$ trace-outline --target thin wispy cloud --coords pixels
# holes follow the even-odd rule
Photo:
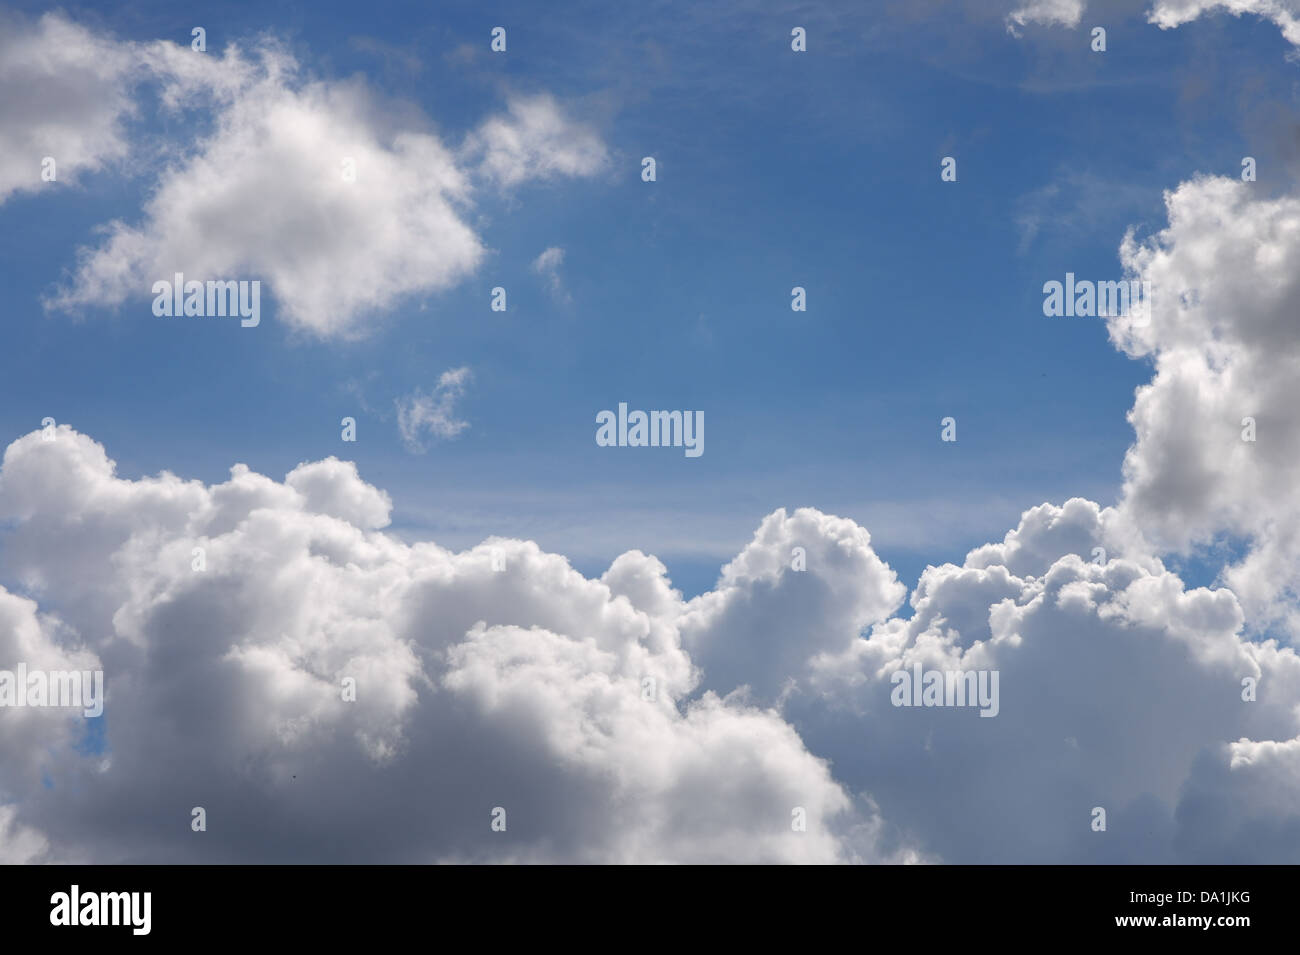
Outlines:
[[[473,376],[468,367],[460,367],[443,372],[435,388],[429,393],[418,390],[395,400],[398,425],[402,440],[407,449],[415,453],[424,453],[432,441],[448,440],[456,437],[469,427],[469,423],[457,417],[456,406]]]
[[[564,285],[560,272],[565,256],[565,249],[558,247],[549,247],[532,262],[531,269],[538,275],[542,277],[550,294],[559,302],[571,302],[571,297]]]

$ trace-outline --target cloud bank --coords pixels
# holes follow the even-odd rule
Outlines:
[[[1004,540],[925,572],[910,598],[910,616],[896,615],[905,590],[855,523],[809,509],[771,514],[709,592],[686,602],[655,558],[629,551],[593,580],[529,541],[494,539],[461,554],[385,534],[392,502],[341,460],[302,464],[279,482],[236,465],[228,481],[210,486],[171,475],[123,480],[99,443],[62,425],[51,441],[34,432],[9,445],[0,474],[5,573],[24,593],[0,593],[7,642],[0,660],[103,667],[108,690],[100,744],[86,744],[87,721],[70,710],[8,710],[0,724],[4,825],[20,835],[7,851],[33,861],[757,861],[1295,861],[1300,659],[1277,641],[1244,639],[1242,607],[1230,589],[1187,588],[1152,555],[1125,551],[1123,514],[1082,500],[1033,508]],[[890,673],[919,664],[928,669],[998,669],[1001,711],[990,720],[969,709],[911,709],[892,705]],[[1105,806],[1109,830],[1092,832],[1089,813]],[[190,810],[207,810],[207,832],[190,831]],[[506,810],[506,831],[491,830],[495,809]],[[1242,701],[1246,677],[1259,688],[1255,702]]]

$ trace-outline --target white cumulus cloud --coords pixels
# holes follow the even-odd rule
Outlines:
[[[1245,605],[1253,624],[1281,624],[1293,639],[1300,634],[1300,617],[1295,596],[1300,590],[1300,500],[1295,493],[1295,469],[1300,460],[1300,424],[1293,410],[1300,405],[1300,378],[1295,347],[1295,302],[1300,294],[1300,199],[1259,197],[1248,183],[1222,178],[1203,178],[1184,183],[1166,195],[1169,227],[1142,243],[1130,236],[1120,252],[1127,271],[1150,282],[1153,305],[1149,324],[1140,327],[1121,320],[1111,321],[1111,338],[1128,354],[1154,361],[1154,377],[1138,393],[1129,417],[1137,436],[1125,459],[1123,513],[1157,548],[1191,552],[1219,545],[1238,546],[1242,553],[1226,567],[1224,578]]]
[[[139,76],[139,62],[130,50],[52,13],[33,21],[8,12],[0,12],[0,87],[7,91],[0,99],[0,203],[18,191],[32,191],[75,180],[79,173],[96,170],[125,157],[129,150],[125,122],[136,112],[130,89]],[[55,183],[42,181],[42,161],[47,157],[54,159]]]
[[[1033,508],[1004,540],[922,574],[906,618],[895,615],[905,591],[856,523],[808,509],[771,514],[709,592],[686,602],[657,559],[633,550],[596,580],[528,541],[494,538],[461,554],[385,534],[391,502],[345,461],[303,463],[280,482],[238,466],[214,486],[170,475],[124,480],[98,443],[62,425],[51,442],[34,432],[8,446],[0,474],[4,573],[29,595],[0,592],[0,612],[12,616],[0,667],[23,658],[101,664],[108,689],[103,752],[77,746],[82,720],[46,713],[0,726],[4,824],[25,860],[238,861],[1209,861],[1242,855],[1241,834],[1269,833],[1247,845],[1253,861],[1296,861],[1294,742],[1300,734],[1300,660],[1290,648],[1244,639],[1241,604],[1228,589],[1188,589],[1151,554],[1132,551],[1121,514],[1082,500]],[[890,673],[919,664],[932,668],[1000,671],[1000,713],[893,706]],[[207,838],[194,840],[188,826],[192,806],[208,810]],[[1108,833],[1090,831],[1090,810],[1108,807]],[[1242,701],[1242,679],[1257,681],[1258,701]],[[508,813],[505,833],[490,829],[495,807]],[[355,680],[355,702],[340,693],[346,679]]]
[[[562,176],[591,176],[602,170],[608,161],[608,150],[598,134],[589,127],[576,123],[565,114],[553,97],[545,94],[517,96],[510,100],[507,115],[489,118],[469,138],[463,148],[467,162],[475,163],[482,174],[504,187],[512,187],[528,179],[550,179]]]
[[[1210,14],[1225,13],[1239,17],[1245,14],[1253,14],[1276,24],[1289,44],[1300,46],[1300,5],[1290,0],[1155,0],[1148,14],[1148,21],[1164,29],[1175,28]]]
[[[430,543],[408,545],[373,528],[387,521],[387,497],[361,480],[353,467],[333,460],[298,467],[281,483],[235,466],[228,481],[210,486],[171,475],[126,481],[96,442],[62,425],[51,442],[34,433],[10,445],[0,475],[0,513],[13,524],[4,548],[7,572],[58,611],[59,639],[103,664],[108,690],[105,754],[85,755],[71,744],[68,719],[0,725],[6,826],[25,833],[24,854],[55,858],[76,849],[94,860],[325,859],[651,861],[845,861],[869,849],[874,816],[859,808],[777,712],[692,691],[698,678],[673,623],[680,606],[652,558],[625,554],[606,581],[590,580],[530,542],[495,539],[458,555]],[[19,645],[5,644],[0,667],[16,659],[54,659],[55,617],[40,619],[33,601],[0,591],[0,613],[12,613]],[[208,810],[208,839],[193,839],[188,816],[194,805]],[[491,831],[491,810],[507,809],[507,833]],[[808,814],[808,832],[791,830],[794,807]],[[356,702],[342,700],[343,679],[355,679]],[[194,570],[195,547],[204,548],[205,570]]]
[[[0,39],[0,77],[32,92],[7,99],[0,112],[0,198],[19,188],[38,188],[41,156],[50,153],[70,176],[128,154],[122,120],[139,109],[137,85],[156,83],[162,108],[179,116],[178,129],[204,129],[198,118],[210,118],[211,131],[172,143],[138,219],[107,222],[101,240],[80,250],[74,274],[46,303],[53,309],[76,311],[150,301],[153,284],[183,273],[187,280],[261,280],[289,326],[317,337],[354,338],[365,334],[380,316],[408,297],[444,291],[476,271],[485,245],[467,218],[485,191],[516,187],[528,180],[592,175],[602,167],[607,152],[598,134],[545,94],[510,97],[503,115],[489,117],[458,145],[446,146],[418,111],[388,102],[359,79],[310,79],[295,57],[271,37],[247,47],[231,43],[220,56],[161,41],[139,45],[97,36],[56,14]]]

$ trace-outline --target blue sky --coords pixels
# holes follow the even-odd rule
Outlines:
[[[825,4],[130,4],[0,7],[0,274],[7,312],[0,410],[0,688],[10,665],[105,675],[104,716],[35,704],[0,713],[0,861],[1245,862],[1300,860],[1300,603],[1300,429],[1295,302],[1300,299],[1300,0],[1231,0],[1259,15],[1223,16],[1222,0],[902,0],[857,8]],[[1140,274],[1156,287],[1150,320],[1046,317],[1043,286],[1071,274],[1094,283]],[[152,284],[181,270],[192,280],[261,281],[261,322],[154,315]],[[598,444],[597,414],[620,407],[702,413],[704,452]],[[903,705],[891,691],[897,675],[999,675],[992,707]],[[194,807],[210,810],[210,838],[189,827]],[[44,156],[58,158],[57,181],[39,179]],[[509,837],[486,820],[509,805]]]
[[[770,12],[727,6],[708,16],[653,4],[625,10],[593,30],[594,5],[538,13],[532,4],[384,4],[382,16],[351,4],[212,5],[200,11],[140,3],[65,6],[67,14],[125,40],[186,42],[192,24],[206,25],[210,55],[268,29],[287,43],[310,76],[333,80],[360,73],[381,97],[413,102],[448,140],[457,140],[515,93],[547,92],[600,132],[612,159],[594,178],[532,183],[475,202],[487,257],[466,281],[368,316],[362,341],[318,341],[285,327],[270,288],[259,328],[154,318],[147,295],[73,316],[41,307],[106,221],[136,222],[155,178],[147,168],[113,168],[4,204],[0,268],[12,320],[0,367],[7,387],[0,423],[12,440],[50,415],[103,441],[126,477],[169,470],[213,482],[236,460],[273,477],[329,454],[355,459],[364,478],[394,496],[394,527],[406,536],[465,548],[492,534],[531,537],[591,575],[632,546],[660,555],[687,594],[703,591],[771,509],[809,505],[859,521],[904,580],[1003,533],[1027,505],[1079,495],[1112,503],[1132,433],[1124,415],[1151,369],[1116,352],[1098,320],[1044,318],[1041,284],[1066,273],[1117,279],[1117,248],[1127,226],[1144,236],[1164,224],[1162,190],[1198,172],[1235,174],[1241,155],[1256,155],[1264,171],[1294,160],[1295,147],[1266,122],[1269,103],[1290,97],[1288,73],[1258,65],[1281,61],[1286,45],[1270,24],[1221,17],[1190,30],[1156,31],[1137,16],[1110,20],[1107,53],[1089,51],[1085,31],[1036,30],[1017,40],[997,17],[970,10],[926,21],[890,4],[855,13],[815,5]],[[704,410],[706,454],[596,447],[594,414],[625,400],[632,407]],[[474,375],[456,410],[470,428],[415,455],[400,442],[393,401],[463,365]],[[132,134],[183,143],[206,129],[202,114],[162,115],[146,96]],[[529,263],[548,247],[562,246],[564,298],[553,296]],[[809,53],[789,51],[790,25],[808,26]],[[509,28],[507,54],[486,51],[492,26]],[[489,311],[489,289],[507,287],[509,311]],[[342,416],[358,418],[359,442],[340,442]],[[958,159],[958,182],[940,182],[939,159]],[[641,156],[657,157],[658,182],[640,181]],[[791,286],[808,289],[808,312],[790,311]],[[939,420],[957,418],[958,442],[941,443]]]

